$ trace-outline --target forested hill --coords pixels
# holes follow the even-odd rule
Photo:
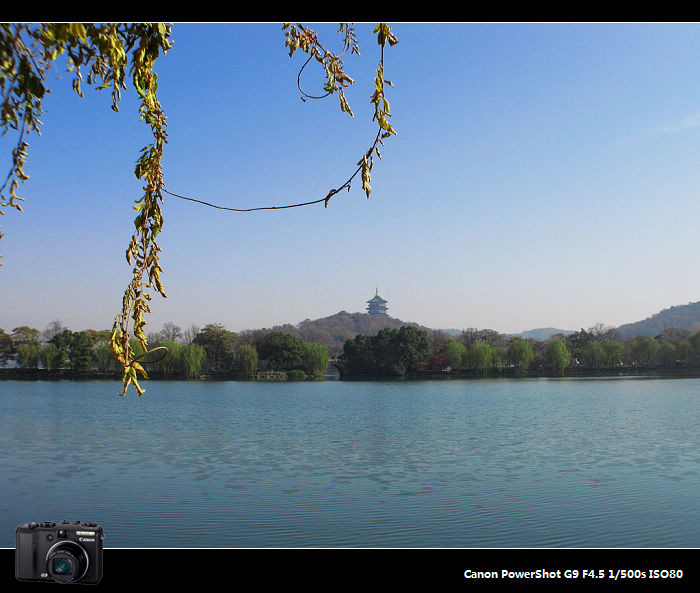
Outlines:
[[[700,301],[685,305],[675,306],[663,310],[641,321],[622,325],[618,329],[620,337],[624,339],[632,338],[638,336],[648,336],[653,337],[659,335],[664,328],[673,327],[687,330],[693,332],[700,330]]]
[[[341,311],[333,315],[315,320],[307,319],[296,325],[286,324],[272,328],[274,330],[293,334],[308,342],[315,342],[325,345],[331,355],[341,353],[346,340],[354,338],[357,334],[376,335],[382,328],[398,329],[405,324],[429,331],[433,330],[413,322],[406,322],[396,318],[375,316],[364,313],[351,313]],[[664,328],[673,327],[687,330],[693,333],[700,330],[700,301],[685,305],[673,306],[640,321],[623,325],[617,328],[620,339],[630,339],[640,335],[654,337],[660,334]],[[552,333],[571,333],[549,328],[522,333],[531,335],[523,336],[544,340]]]
[[[370,315],[366,313],[349,313],[344,310],[336,314],[327,317],[314,320],[305,320],[297,325],[286,324],[274,327],[272,331],[279,331],[296,335],[305,341],[323,344],[328,350],[331,355],[338,354],[342,352],[345,341],[354,338],[357,334],[375,335],[383,328],[397,329],[407,325],[428,329],[411,322],[405,322],[395,318]]]
[[[553,335],[558,334],[567,335],[575,332],[571,330],[565,330],[549,327],[547,328],[540,328],[524,331],[516,335],[525,339],[529,339],[529,338],[541,341],[546,341]]]

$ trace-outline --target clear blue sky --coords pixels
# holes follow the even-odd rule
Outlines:
[[[386,51],[385,66],[396,136],[388,140],[374,168],[371,199],[366,200],[359,183],[324,207],[244,214],[225,213],[166,196],[161,244],[167,300],[154,295],[148,330],[157,332],[166,320],[182,326],[218,322],[235,331],[323,317],[341,311],[362,311],[378,285],[392,316],[437,328],[490,328],[507,333],[548,326],[566,329],[633,322],[668,307],[700,299],[700,24],[443,24],[391,23],[400,44]],[[174,48],[159,62],[159,96],[168,117],[169,142],[165,157],[166,185],[171,191],[237,208],[319,199],[349,176],[375,134],[369,99],[378,53],[370,24],[357,24],[362,56],[347,56],[346,69],[357,82],[348,94],[356,118],[340,113],[336,98],[302,103],[295,82],[303,56],[288,57],[280,24],[174,24]],[[138,118],[135,93],[128,89],[119,114],[110,111],[110,94],[89,89],[82,100],[71,91],[69,74],[51,84],[42,137],[32,135],[23,215],[8,209],[1,219],[0,326],[7,331],[23,323],[41,329],[57,318],[73,330],[110,328],[131,273],[123,255],[132,233],[133,201],[140,196],[140,183],[133,175],[134,162],[150,135]],[[335,25],[324,25],[325,38],[335,42]],[[9,167],[10,137],[0,143]],[[312,93],[317,75],[305,78]]]

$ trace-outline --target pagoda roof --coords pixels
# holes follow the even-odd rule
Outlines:
[[[369,303],[386,303],[389,301],[385,300],[377,294],[371,299],[366,302]]]

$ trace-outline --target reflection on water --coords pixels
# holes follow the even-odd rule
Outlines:
[[[261,383],[233,382],[151,382],[144,397],[119,398],[117,382],[0,382],[3,412],[0,418],[0,445],[5,455],[0,470],[0,546],[14,547],[14,529],[23,521],[95,520],[105,527],[105,547],[541,547],[699,547],[700,439],[698,431],[700,379],[626,379],[461,380],[457,381]]]

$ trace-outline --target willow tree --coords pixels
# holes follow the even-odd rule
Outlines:
[[[152,140],[139,152],[134,173],[143,183],[143,192],[135,201],[135,229],[126,249],[126,258],[132,270],[131,278],[124,292],[121,310],[115,317],[110,340],[113,353],[123,368],[123,388],[120,394],[124,396],[132,383],[140,396],[143,392],[137,377],[148,377],[141,363],[149,351],[145,325],[152,292],[167,297],[161,280],[160,251],[157,240],[164,222],[161,206],[166,195],[233,212],[301,207],[321,203],[327,207],[330,200],[343,189],[349,190],[357,175],[368,198],[374,157],[381,157],[379,149],[384,139],[396,133],[389,122],[390,108],[384,89],[392,84],[384,78],[384,48],[398,43],[390,27],[382,23],[375,27],[380,56],[370,100],[374,108],[373,120],[377,125],[377,133],[369,147],[361,156],[351,176],[321,198],[304,203],[252,208],[234,208],[166,190],[163,172],[164,149],[167,142],[166,117],[157,96],[156,61],[172,47],[172,25],[162,23],[44,23],[40,24],[4,23],[0,25],[0,124],[3,136],[11,131],[18,135],[12,152],[10,170],[0,186],[0,206],[22,211],[18,185],[27,180],[28,136],[32,133],[40,134],[43,97],[49,90],[46,85],[48,72],[61,60],[72,75],[72,87],[81,97],[84,82],[98,89],[111,89],[112,109],[118,111],[122,91],[131,84],[140,97],[139,117],[149,127]],[[283,27],[286,46],[291,58],[298,50],[308,55],[298,75],[313,61],[324,70],[326,81],[321,95],[310,94],[298,84],[303,99],[322,99],[331,95],[339,97],[340,111],[354,116],[343,90],[355,82],[346,74],[343,59],[345,52],[359,53],[354,26],[342,22],[337,30],[343,40],[341,52],[335,53],[325,48],[313,30],[301,24],[284,23]]]

